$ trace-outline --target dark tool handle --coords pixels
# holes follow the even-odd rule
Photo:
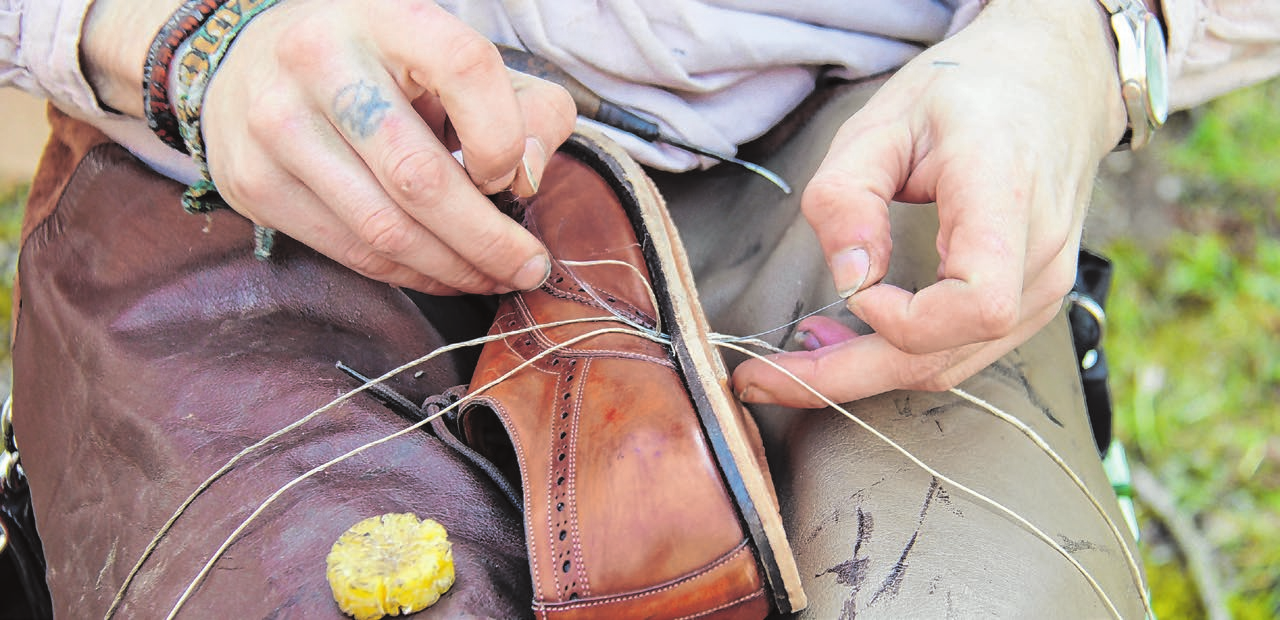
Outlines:
[[[648,141],[660,140],[659,127],[656,123],[646,120],[604,99],[551,62],[523,50],[500,45],[498,47],[505,65],[513,70],[558,84],[568,91],[574,102],[579,115],[632,134]]]

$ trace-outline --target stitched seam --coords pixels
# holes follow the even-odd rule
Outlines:
[[[675,368],[674,362],[669,358],[659,358],[645,354],[608,349],[589,349],[568,347],[557,350],[557,355],[564,357],[578,357],[607,355],[622,358],[646,361],[665,366]],[[527,305],[519,295],[515,299],[519,316],[528,327],[534,325],[534,318]],[[557,345],[547,336],[542,328],[522,335],[537,339],[538,344],[544,348],[548,348]],[[509,336],[504,342],[511,340]]]
[[[489,396],[475,396],[474,402],[483,403],[498,413],[499,417],[503,422],[509,438],[515,449],[519,466],[523,489],[529,489],[529,480],[527,474],[527,463],[524,450],[517,433],[511,432],[511,428],[506,425],[510,423],[510,414],[500,402]],[[527,545],[529,549],[530,557],[536,557],[536,543],[534,537],[527,535]],[[529,514],[531,510],[531,501],[527,492],[522,499],[524,506],[525,513]],[[542,598],[543,594],[538,580],[534,579],[535,594],[538,598]]]
[[[674,368],[674,363],[667,359],[654,357],[643,354],[614,350],[579,349],[574,351],[581,354],[585,358],[593,358],[598,359],[602,357],[610,357],[620,359],[629,359],[639,361],[649,362],[657,365]]]
[[[570,456],[568,481],[569,485],[567,503],[572,515],[570,522],[572,529],[572,546],[574,558],[584,597],[590,595],[590,584],[587,571],[583,557],[577,507],[576,472],[577,440],[579,436],[583,396],[586,389],[578,389],[574,401],[573,416],[570,422]],[[579,385],[584,385],[593,360],[587,358],[578,371]]]
[[[650,316],[638,307],[624,300],[621,296],[606,288],[592,287],[598,294],[606,298],[612,298],[616,300],[606,308],[598,301],[588,295],[576,293],[568,287],[557,286],[557,279],[549,276],[548,281],[541,288],[554,297],[605,310],[614,310],[628,317],[649,327],[653,327],[656,323],[656,319]],[[570,269],[560,261],[556,259],[555,264],[556,273],[552,276],[568,277],[579,284],[584,284],[576,273]]]
[[[746,539],[738,545],[737,549],[722,557],[712,564],[702,569],[696,574],[681,579],[656,589],[597,601],[586,601],[582,603],[576,603],[554,606],[558,610],[569,610],[593,607],[615,603],[635,600],[668,591],[698,580],[733,560],[744,552],[749,552]]]
[[[622,300],[621,296],[606,289],[593,287],[599,295],[617,300],[607,308],[594,299],[588,296],[582,295],[554,285],[547,284],[542,288],[548,294],[559,299],[576,302],[591,307],[607,311],[615,311],[632,320],[651,328],[656,324],[656,320],[648,315],[632,304]]]
[[[560,398],[561,389],[556,389],[551,394],[552,404],[548,409],[552,412],[553,416],[550,430],[553,434],[550,446],[552,448],[548,456],[546,497],[550,500],[554,500],[553,481],[557,473],[558,461],[555,457],[556,439],[554,434],[560,426],[560,422],[556,413],[563,405]],[[546,507],[546,524],[548,540],[548,564],[546,568],[551,572],[555,586],[554,596],[558,599],[562,592],[562,585],[560,577],[560,571],[556,565],[559,559],[556,555],[556,548],[553,501],[548,501]],[[556,387],[561,388],[561,381],[557,378]],[[546,599],[546,594],[540,594],[538,599]],[[531,561],[537,556],[530,555]]]
[[[746,601],[763,596],[763,591],[757,589],[757,591],[721,605],[715,608],[690,615],[682,616],[674,620],[687,620],[704,617],[711,614],[721,611],[740,604]]]

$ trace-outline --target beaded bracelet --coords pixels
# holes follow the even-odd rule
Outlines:
[[[143,90],[144,108],[149,127],[166,144],[184,154],[188,152],[182,140],[178,124],[169,99],[169,69],[177,48],[195,32],[227,0],[187,0],[158,31],[149,49],[143,71]]]
[[[182,198],[183,208],[189,212],[206,212],[227,206],[218,194],[210,173],[205,155],[200,119],[205,95],[211,79],[237,36],[253,18],[276,4],[279,0],[225,0],[178,48],[172,107],[183,143],[195,162],[201,178],[184,192]],[[255,256],[260,259],[269,258],[275,238],[275,231],[255,224],[254,231]]]
[[[183,204],[188,211],[204,212],[224,205],[208,202],[217,195],[205,159],[200,118],[207,88],[214,74],[236,37],[251,19],[277,3],[277,0],[227,0],[179,47],[173,97],[173,109],[184,145],[196,164],[202,178],[184,193]]]

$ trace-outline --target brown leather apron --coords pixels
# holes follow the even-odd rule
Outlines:
[[[56,615],[69,618],[101,617],[146,544],[187,494],[238,451],[358,385],[334,367],[339,360],[373,377],[441,346],[447,339],[400,290],[365,279],[283,237],[270,262],[253,259],[250,223],[231,211],[189,216],[179,205],[181,186],[158,175],[93,128],[53,111],[53,134],[31,194],[19,267],[22,292],[14,345],[14,426],[30,478]],[[324,557],[341,532],[366,516],[410,511],[444,523],[454,545],[458,576],[454,588],[427,616],[527,616],[532,595],[519,512],[485,475],[426,431],[363,452],[298,485],[262,514],[230,548],[184,608],[186,617],[341,617],[325,580]],[[354,447],[405,427],[404,421],[368,394],[360,394],[255,453],[197,498],[135,578],[117,618],[161,617],[170,607],[218,545],[266,496],[296,476]],[[416,402],[470,378],[454,358],[402,373],[390,385]],[[484,315],[463,298],[439,302],[450,316]]]

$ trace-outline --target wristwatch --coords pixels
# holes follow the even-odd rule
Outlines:
[[[1122,96],[1128,117],[1128,128],[1120,143],[1136,150],[1146,145],[1155,131],[1165,123],[1168,113],[1166,46],[1163,30],[1159,20],[1141,0],[1098,0],[1110,15],[1110,23],[1116,39],[1118,65]]]

